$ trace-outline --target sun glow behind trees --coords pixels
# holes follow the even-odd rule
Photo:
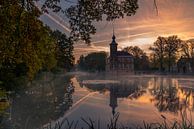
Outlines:
[[[120,19],[115,21],[115,32],[120,48],[132,45],[137,45],[141,47],[147,51],[150,45],[156,40],[158,36],[162,36],[166,37],[172,35],[178,35],[182,40],[192,39],[194,36],[194,29],[193,24],[194,20],[194,16],[192,12],[194,11],[193,4],[194,6],[194,1],[190,0],[184,0],[180,1],[174,0],[169,0],[157,1],[159,12],[157,16],[156,13],[155,8],[152,1],[148,0],[138,0],[139,7],[137,12],[134,16],[130,17],[125,17],[124,19]],[[101,48],[98,47],[107,47],[111,40],[112,34],[112,22],[101,21],[94,25],[96,26],[97,32],[91,39],[94,46],[96,46],[96,52]],[[95,49],[90,50],[92,49],[86,45],[84,49],[88,49],[88,51],[95,51]],[[76,46],[76,49],[80,50],[83,46]],[[64,16],[61,13],[60,16]]]

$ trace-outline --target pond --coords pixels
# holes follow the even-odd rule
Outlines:
[[[77,72],[78,73],[69,73],[65,75],[60,75],[62,74],[55,75],[47,73],[43,74],[34,81],[28,84],[27,89],[22,91],[18,94],[13,95],[9,102],[9,106],[5,111],[7,115],[4,117],[0,117],[1,123],[5,128],[32,129],[37,129],[56,125],[57,122],[61,122],[68,119],[69,122],[72,122],[79,127],[87,127],[85,120],[91,120],[95,122],[94,126],[100,126],[100,128],[105,128],[107,123],[114,115],[119,115],[119,124],[131,126],[143,124],[143,121],[148,122],[161,122],[165,119],[169,122],[176,120],[181,120],[182,115],[191,121],[194,117],[193,106],[194,101],[193,97],[194,87],[194,81],[193,77],[168,76],[138,75],[114,75],[110,76],[109,74],[93,74]],[[67,126],[65,122],[63,126]]]

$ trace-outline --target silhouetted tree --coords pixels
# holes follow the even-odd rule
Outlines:
[[[85,66],[85,57],[82,55],[81,55],[77,63],[78,63],[79,66],[82,70]]]
[[[41,10],[47,13],[50,12],[47,10],[51,10],[54,12],[58,12],[60,11],[66,15],[69,19],[71,31],[71,36],[76,40],[81,39],[85,41],[86,43],[90,43],[91,37],[90,35],[96,33],[96,29],[92,23],[98,21],[96,22],[101,21],[105,19],[108,21],[112,21],[115,19],[122,18],[126,16],[130,16],[135,14],[138,8],[138,0],[79,0],[75,1],[67,0],[44,0],[45,1],[37,0],[24,0],[20,1],[14,0],[15,2],[19,2],[22,8],[28,11],[30,11],[36,8],[37,9],[35,5],[35,2],[40,1],[45,3],[43,5]],[[154,0],[154,5],[158,14],[157,2]],[[66,4],[69,3],[73,6],[67,8]],[[8,0],[3,0],[0,4],[5,2]],[[65,3],[64,5],[60,4],[62,3],[61,1]],[[10,1],[6,2],[10,4]],[[18,18],[19,22],[20,18]]]
[[[158,63],[156,55],[153,53],[151,53],[149,57],[150,63],[150,68],[153,70],[158,70],[158,64],[160,63]]]
[[[53,32],[52,31],[52,35],[56,41],[57,42],[56,47],[56,52],[57,66],[65,69],[68,71],[72,69],[74,65],[74,61],[75,59],[73,53],[73,49],[74,49],[73,45],[73,41],[64,34],[63,34],[59,31],[58,30]]]
[[[137,46],[130,46],[123,49],[123,51],[130,53],[132,56],[133,54],[134,60],[134,69],[137,70],[148,70],[149,68],[149,59],[145,52],[140,48]]]
[[[180,49],[181,47],[181,54],[182,56],[187,58],[190,62],[190,65],[193,72],[194,70],[194,40],[188,40],[186,41],[182,41],[181,45]]]
[[[164,64],[165,50],[165,45],[166,39],[164,37],[160,37],[160,35],[155,42],[154,41],[153,47],[148,48],[154,53],[152,54],[156,55],[156,57],[158,60],[160,64],[160,71],[163,72],[164,70]]]
[[[93,22],[105,20],[109,21],[113,21],[115,19],[122,18],[126,16],[130,16],[135,14],[137,9],[138,9],[138,0],[79,0],[75,2],[68,1],[73,5],[71,7],[67,8],[64,9],[65,6],[61,5],[59,4],[61,0],[46,0],[44,5],[42,6],[43,11],[48,12],[47,10],[48,8],[54,11],[54,12],[58,12],[60,11],[65,12],[65,13],[69,20],[71,31],[71,35],[75,41],[79,39],[83,40],[87,43],[90,43],[91,39],[91,34],[95,34],[96,33],[96,29],[94,25],[93,26]]]
[[[184,54],[182,55],[188,58],[194,58],[194,41],[192,40],[186,40],[188,41],[183,41],[181,44],[181,52]]]
[[[149,70],[150,68],[150,62],[149,58],[145,52],[144,52],[142,56],[141,55],[141,59],[140,64],[141,62],[140,69],[143,70]]]
[[[130,46],[123,49],[123,51],[125,51],[131,54],[135,57],[141,57],[144,53],[144,51],[140,48],[137,46]]]
[[[177,36],[173,35],[174,36],[169,36],[168,38],[164,40],[165,44],[165,52],[167,57],[168,65],[168,72],[171,72],[171,68],[173,63],[175,63],[176,59],[176,53],[177,53],[181,43],[181,41]]]
[[[83,55],[79,57],[81,58],[79,60],[78,62],[79,68],[83,70],[92,71],[105,71],[106,63],[107,54],[104,52],[93,52],[95,53],[91,53],[84,57]]]

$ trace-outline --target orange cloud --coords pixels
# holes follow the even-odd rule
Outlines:
[[[177,35],[181,38],[185,40],[194,38],[194,0],[157,0],[158,10],[158,16],[156,10],[153,3],[153,0],[139,0],[139,8],[135,16],[127,17],[123,19],[116,20],[114,25],[115,27],[115,34],[117,38],[117,41],[119,45],[119,49],[129,45],[137,45],[147,50],[148,46],[154,42],[158,36],[162,36]],[[94,23],[97,29],[97,33],[92,37],[92,46],[80,45],[85,43],[75,44],[75,53],[78,58],[80,54],[85,54],[92,51],[97,51],[101,50],[108,51],[109,44],[112,39],[112,29],[113,27],[112,22],[102,21],[103,22]],[[61,19],[56,16],[52,16],[56,19]],[[62,25],[61,27],[65,28]]]

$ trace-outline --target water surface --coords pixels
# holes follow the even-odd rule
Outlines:
[[[9,119],[15,127],[23,129],[35,129],[40,128],[43,126],[47,126],[50,122],[54,125],[57,121],[61,121],[66,118],[70,121],[78,122],[78,127],[85,127],[86,125],[82,119],[89,120],[90,118],[96,122],[96,127],[100,121],[101,128],[107,127],[105,123],[109,121],[115,114],[119,114],[119,124],[128,125],[132,126],[138,124],[143,123],[143,120],[147,122],[161,122],[165,118],[170,122],[176,120],[180,120],[182,115],[190,120],[194,116],[193,109],[193,99],[194,79],[191,77],[183,77],[140,75],[114,75],[110,76],[106,74],[97,74],[75,73],[70,73],[66,75],[59,75],[45,74],[35,81],[28,85],[29,88],[14,96],[11,100],[11,105],[7,111],[9,114]]]

